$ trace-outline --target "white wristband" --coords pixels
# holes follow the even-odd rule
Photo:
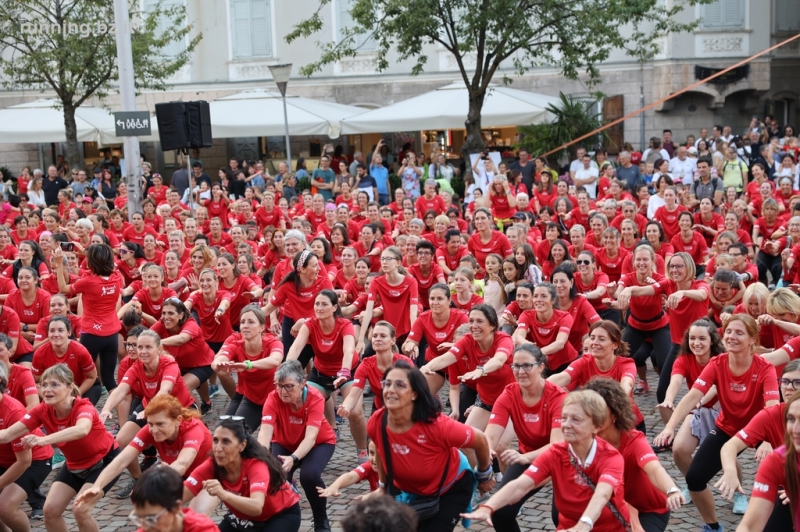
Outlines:
[[[589,530],[592,530],[594,525],[593,521],[589,517],[583,516],[579,519],[579,522],[583,522],[589,526]]]

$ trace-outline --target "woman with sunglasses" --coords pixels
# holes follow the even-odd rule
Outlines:
[[[102,471],[119,454],[119,447],[101,421],[95,407],[86,399],[82,399],[69,368],[64,364],[57,364],[45,370],[41,377],[43,403],[35,407],[13,425],[0,431],[0,443],[8,443],[20,439],[26,448],[48,447],[56,443],[66,458],[66,464],[59,470],[47,495],[44,507],[44,518],[45,528],[52,531],[64,531],[69,530],[64,515],[71,500],[79,493],[91,488]],[[100,530],[91,512],[73,507],[73,514],[78,530]],[[107,491],[118,481],[118,476],[102,488]],[[39,427],[44,427],[48,435],[35,432]]]
[[[276,367],[283,361],[284,345],[266,329],[266,316],[257,305],[252,304],[245,307],[240,314],[239,331],[228,338],[216,356],[211,368],[218,373],[236,373],[238,377],[237,391],[234,395],[225,415],[243,417],[249,430],[253,433],[261,423],[261,410],[270,392],[274,390],[274,375]]]
[[[290,481],[295,470],[300,469],[299,481],[312,508],[314,532],[330,532],[326,500],[318,495],[317,487],[326,488],[321,476],[335,450],[336,437],[324,414],[325,397],[315,388],[307,384],[305,373],[297,360],[288,360],[279,366],[275,374],[275,390],[270,393],[263,408],[258,443],[266,447],[271,445],[272,453],[282,464],[282,470]]]
[[[86,505],[89,512],[103,496],[105,492],[100,488],[119,475],[127,468],[136,470],[129,487],[120,488],[115,495],[119,499],[127,499],[142,476],[137,460],[140,454],[151,446],[155,448],[163,464],[174,470],[184,479],[188,478],[192,471],[207,460],[212,447],[212,436],[196,409],[189,409],[178,398],[168,394],[160,394],[151,398],[143,412],[140,423],[135,425],[136,429],[129,441],[124,443],[117,439],[122,449],[116,458],[104,469],[95,482],[94,486],[83,492],[76,498],[75,505],[80,508]],[[201,503],[206,503],[204,509],[213,511],[219,502],[206,494],[203,501],[196,500],[191,505],[199,512]],[[123,427],[123,431],[129,426],[130,422]],[[101,419],[106,411],[100,413]]]
[[[141,246],[130,241],[125,241],[120,245],[119,254],[119,259],[116,260],[116,266],[118,271],[122,276],[125,286],[128,286],[137,280],[141,280],[142,274],[142,268],[147,262]]]
[[[161,344],[177,363],[187,388],[190,392],[197,389],[201,399],[201,410],[210,411],[211,405],[207,381],[213,373],[211,366],[214,359],[214,353],[205,341],[200,327],[182,301],[176,298],[170,298],[164,301],[161,319],[151,327],[152,331],[156,332],[162,340]]]

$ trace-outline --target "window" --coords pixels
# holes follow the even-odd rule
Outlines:
[[[162,11],[170,10],[178,7],[182,7],[184,4],[183,0],[144,0],[144,10],[149,13],[155,11],[160,4]],[[170,43],[159,52],[166,58],[174,58],[185,50],[186,44],[181,40],[177,40]],[[169,16],[163,15],[158,22],[155,32],[155,36],[161,36],[171,29],[175,22]]]
[[[701,10],[702,26],[705,28],[739,28],[744,26],[745,0],[716,0],[709,4],[702,5]]]
[[[231,12],[231,30],[234,58],[245,58],[268,57],[272,56],[272,31],[270,19],[270,0],[230,0]]]
[[[337,0],[337,7],[338,21],[337,28],[340,34],[343,30],[355,27],[356,23],[349,12],[353,9],[354,0]],[[373,51],[376,47],[376,43],[374,39],[368,37],[368,35],[357,35],[355,38],[355,46],[358,51]],[[337,42],[340,36],[337,36]]]
[[[791,32],[795,33],[800,31],[800,2],[797,0],[776,0],[775,6],[776,28],[776,32]]]

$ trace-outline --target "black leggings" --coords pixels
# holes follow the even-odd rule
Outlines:
[[[604,320],[611,321],[620,326],[620,311],[616,309],[607,308],[602,310],[597,311],[597,314]]]
[[[100,399],[102,394],[102,388],[99,379],[95,379],[95,381],[91,388],[89,388],[86,392],[82,394],[82,398],[89,399],[92,404],[96,406]]]
[[[291,329],[295,325],[295,321],[285,315],[282,320],[282,340],[284,347],[284,359],[285,361],[289,351],[294,342],[295,338],[291,333]],[[302,367],[305,368],[314,356],[310,341],[308,342],[299,355],[298,359]]]
[[[466,420],[466,410],[476,402],[478,396],[477,391],[462,383],[460,385],[459,412],[459,421],[463,424]]]
[[[539,491],[542,487],[536,487],[525,495],[517,502],[498,509],[493,513],[492,518],[495,529],[510,532],[520,532],[521,529],[517,521],[517,515],[526,501]],[[530,466],[527,464],[514,464],[508,466],[499,487],[501,489],[506,485],[520,477]],[[558,526],[558,513],[553,503],[551,510],[551,517],[555,525]]]
[[[327,499],[319,496],[317,487],[325,488],[326,486],[321,476],[333,454],[336,446],[332,444],[320,444],[313,447],[309,453],[293,466],[286,478],[290,481],[296,469],[300,469],[299,480],[311,507],[314,523],[320,524],[327,519]],[[272,442],[272,452],[274,456],[289,456],[295,451],[284,448],[279,444]]]
[[[772,277],[773,284],[777,284],[781,277],[782,273],[782,266],[781,255],[774,256],[763,251],[759,250],[757,256],[758,280],[766,286],[768,283],[767,272],[769,271]]]
[[[638,515],[639,520],[642,527],[645,532],[664,532],[666,529],[669,522],[670,514],[669,509],[664,513],[656,513],[652,512],[640,513]]]
[[[666,363],[672,345],[671,340],[669,326],[650,331],[644,331],[636,329],[628,324],[623,333],[622,340],[628,343],[630,351],[633,355],[637,367],[642,367],[646,365],[647,357],[643,357],[638,353],[639,349],[646,340],[646,339],[651,338],[653,349],[652,353],[657,363],[657,367],[663,373],[661,369]],[[657,394],[657,399],[658,403],[663,402],[666,391],[666,387],[662,392],[659,387]],[[669,378],[669,373],[667,372],[667,381]]]
[[[225,415],[232,415],[244,417],[245,423],[251,433],[255,432],[260,427],[261,421],[262,407],[251,401],[242,394],[237,392],[231,400]]]
[[[659,367],[659,377],[657,391],[657,399],[660,398],[658,403],[663,402],[670,383],[672,369],[675,361],[680,351],[680,344],[672,344],[666,360]]]
[[[266,521],[246,521],[238,519],[229,512],[224,516],[222,520],[218,525],[220,532],[237,532],[241,531],[252,532],[298,532],[301,522],[301,513],[299,501],[292,506],[274,515]]]
[[[459,515],[465,512],[470,502],[473,493],[474,475],[472,471],[468,470],[462,474],[460,479],[456,480],[450,488],[440,496],[438,512],[433,516],[418,523],[417,532],[452,532],[460,520]]]
[[[766,531],[774,531],[779,530],[792,531],[794,526],[789,505],[783,505],[781,499],[777,498],[772,512],[764,529]]]
[[[686,475],[687,488],[692,492],[700,492],[706,489],[708,483],[722,468],[720,453],[721,449],[732,437],[720,429],[718,425],[708,434],[699,447],[691,463]]]
[[[118,350],[118,341],[119,335],[116,333],[109,336],[98,336],[86,333],[82,333],[80,337],[80,343],[86,348],[93,358],[96,364],[99,362],[100,370],[100,378],[103,385],[109,393],[118,386],[115,379]]]

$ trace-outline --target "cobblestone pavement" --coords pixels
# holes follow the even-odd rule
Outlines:
[[[522,530],[537,531],[554,531],[550,516],[552,491],[547,487],[527,502],[518,520]],[[107,497],[98,502],[95,512],[100,530],[104,532],[131,531],[136,530],[126,519],[132,508],[130,502]],[[326,483],[331,483],[336,477],[355,468],[356,452],[346,423],[340,426],[341,436],[337,449],[323,477]],[[662,427],[656,408],[655,391],[657,384],[656,375],[650,370],[649,377],[651,392],[642,397],[637,397],[637,401],[646,419],[648,436],[653,437]],[[343,497],[329,501],[329,517],[334,530],[339,529],[339,522],[346,513],[354,497],[367,491],[369,484],[363,483],[344,490]],[[703,525],[694,505],[688,505],[673,513],[668,530],[673,531],[693,530],[698,531]],[[741,517],[733,514],[731,510],[732,504],[717,497],[716,501],[719,521],[727,532],[733,532]],[[757,467],[753,459],[753,452],[749,450],[740,456],[744,474],[745,491],[750,492]],[[228,399],[223,392],[213,399],[215,410],[205,418],[209,426],[213,426],[217,416],[227,408]],[[669,453],[660,454],[662,463],[676,480],[679,487],[683,488],[685,484]],[[301,532],[312,531],[310,509],[304,497],[301,501],[303,513]],[[32,521],[32,532],[45,532],[43,521]],[[65,516],[71,530],[76,530],[69,506]],[[126,471],[110,494],[130,479]],[[54,471],[43,486],[42,491],[46,493],[55,475]],[[473,524],[472,529],[480,531],[491,528],[481,524]],[[215,520],[219,521],[224,513],[222,505],[217,511]],[[446,398],[447,388],[441,391],[441,397]],[[24,511],[30,511],[25,502]],[[464,530],[460,526],[455,530]]]

